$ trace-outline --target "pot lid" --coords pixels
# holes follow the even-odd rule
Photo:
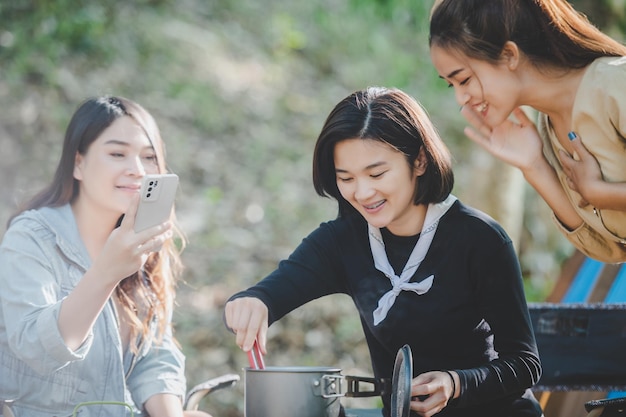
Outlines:
[[[405,344],[397,353],[393,371],[391,401],[391,417],[409,417],[410,413],[411,389],[411,384],[413,371],[412,356],[411,350],[409,345]]]

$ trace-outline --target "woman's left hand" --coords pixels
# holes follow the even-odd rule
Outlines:
[[[577,137],[570,142],[574,150],[574,154],[570,155],[562,150],[559,150],[559,158],[566,176],[568,186],[574,191],[580,194],[582,198],[578,205],[583,208],[593,200],[593,192],[601,185],[604,180],[597,160],[586,148],[578,136]]]
[[[454,395],[452,381],[450,377],[447,373],[440,371],[432,371],[421,374],[412,380],[411,389],[411,399],[410,408],[421,416],[428,417],[435,415],[445,408]]]

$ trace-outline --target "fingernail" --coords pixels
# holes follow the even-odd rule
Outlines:
[[[573,131],[572,131],[568,133],[568,137],[570,141],[571,141],[577,138],[578,137],[576,133]]]

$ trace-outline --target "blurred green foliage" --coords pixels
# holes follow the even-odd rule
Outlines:
[[[50,85],[52,80],[48,79],[49,67],[59,65],[65,60],[81,56],[94,59],[109,59],[113,53],[111,45],[103,41],[107,32],[111,28],[114,14],[114,3],[61,0],[53,2],[47,1],[13,1],[1,2],[0,11],[2,32],[0,36],[0,58],[4,62],[11,62],[11,71],[7,72],[16,81],[24,80],[41,85]]]

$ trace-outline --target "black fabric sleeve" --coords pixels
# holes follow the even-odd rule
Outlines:
[[[341,252],[333,225],[329,223],[323,223],[320,227],[307,236],[287,259],[281,261],[276,269],[254,286],[232,296],[230,300],[243,297],[257,297],[267,305],[269,312],[269,321],[270,325],[292,311],[308,302],[329,294],[346,292],[340,256]]]
[[[494,339],[494,347],[499,356],[481,367],[454,370],[460,375],[461,395],[454,404],[458,407],[473,406],[512,396],[519,396],[523,391],[536,383],[541,375],[541,367],[526,301],[520,268],[512,243],[508,241],[497,246],[484,244],[477,247],[472,268],[472,273],[479,305],[485,319],[491,328]]]

